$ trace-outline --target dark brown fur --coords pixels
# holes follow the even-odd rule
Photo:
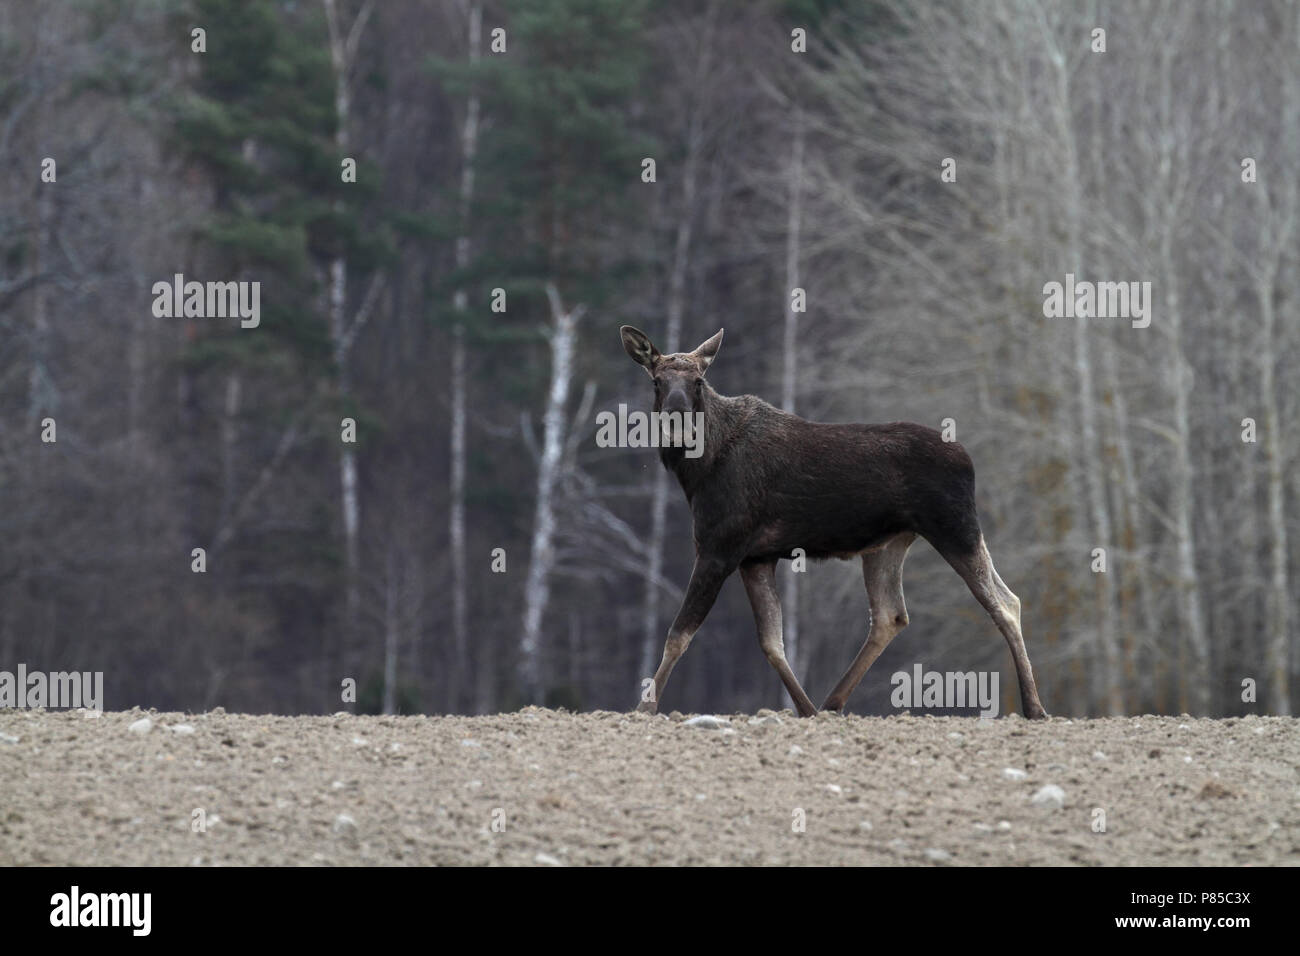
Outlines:
[[[914,536],[924,537],[958,570],[1004,632],[1016,658],[1026,716],[1043,716],[1019,629],[1019,603],[988,562],[976,510],[974,467],[965,450],[933,429],[907,421],[876,425],[813,423],[783,411],[754,396],[725,397],[713,390],[703,378],[721,343],[721,331],[693,352],[661,356],[643,332],[623,327],[624,348],[656,381],[655,411],[700,412],[703,416],[702,455],[692,459],[679,447],[661,448],[661,460],[680,482],[693,513],[696,564],[684,603],[669,633],[652,700],[643,700],[642,709],[653,710],[669,673],[709,611],[725,578],[740,568],[752,601],[763,647],[803,714],[815,712],[785,661],[780,635],[780,612],[771,578],[777,559],[793,557],[797,548],[811,559],[862,556],[873,613],[872,637],[827,703],[839,708],[877,654],[907,622],[901,589],[902,557]],[[886,563],[881,555],[893,541],[895,560]],[[889,622],[876,621],[886,609]]]

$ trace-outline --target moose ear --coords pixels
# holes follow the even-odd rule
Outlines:
[[[716,334],[697,347],[691,354],[698,362],[703,373],[710,366],[720,347],[723,338],[724,330],[720,329]]]
[[[652,375],[655,361],[660,357],[660,353],[646,334],[631,326],[622,326],[620,332],[622,343],[627,354],[636,362],[641,365]]]

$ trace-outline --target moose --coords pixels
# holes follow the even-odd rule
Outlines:
[[[692,458],[683,453],[680,427],[660,445],[661,462],[679,481],[692,511],[696,558],[683,602],[668,632],[660,664],[637,709],[654,714],[670,674],[706,618],[725,580],[738,568],[754,613],[761,649],[779,675],[800,716],[814,716],[817,712],[785,658],[780,605],[774,579],[777,560],[794,558],[796,549],[811,559],[860,557],[871,612],[868,639],[821,707],[839,713],[874,661],[909,622],[902,586],[903,560],[918,535],[926,539],[962,578],[1008,642],[1017,672],[1024,716],[1045,718],[1021,631],[1020,602],[994,569],[977,517],[973,461],[959,443],[945,441],[938,431],[915,423],[831,424],[807,421],[751,395],[722,396],[704,378],[724,339],[722,329],[691,352],[662,355],[644,332],[627,325],[620,329],[623,348],[653,378],[655,421],[701,421],[703,429],[702,449]]]

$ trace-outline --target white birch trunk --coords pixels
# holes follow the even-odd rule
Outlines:
[[[339,459],[342,520],[345,544],[345,586],[346,630],[342,651],[346,668],[348,642],[354,638],[359,608],[359,496],[355,452],[349,443],[339,442]],[[346,156],[349,148],[350,95],[349,78],[357,43],[371,9],[370,2],[364,6],[345,38],[338,16],[336,0],[323,0],[329,32],[331,57],[335,80],[336,146],[340,156]],[[339,396],[345,400],[350,394],[348,367],[349,342],[346,321],[347,283],[347,259],[340,254],[329,265],[329,329],[338,371]]]
[[[566,433],[565,410],[573,373],[573,359],[576,346],[576,324],[583,310],[565,311],[555,285],[547,285],[553,324],[549,337],[552,356],[552,374],[543,421],[543,439],[539,460],[535,517],[529,565],[524,591],[525,599],[519,658],[519,686],[527,701],[541,704],[543,695],[543,667],[542,624],[549,599],[550,577],[554,562],[555,512],[554,496],[563,460]]]
[[[1192,369],[1187,358],[1179,292],[1180,279],[1172,245],[1178,196],[1173,195],[1171,177],[1175,164],[1182,160],[1174,145],[1172,54],[1165,50],[1158,66],[1158,113],[1151,133],[1158,141],[1157,186],[1151,190],[1152,215],[1149,220],[1159,231],[1159,277],[1163,290],[1163,317],[1169,329],[1173,402],[1172,426],[1176,434],[1170,508],[1176,540],[1176,603],[1182,639],[1179,708],[1196,716],[1208,713],[1211,682],[1209,645],[1201,600],[1195,541],[1195,475],[1190,446],[1194,432],[1191,415]]]

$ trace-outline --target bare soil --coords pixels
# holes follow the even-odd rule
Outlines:
[[[1300,865],[1300,721],[1290,718],[1201,719],[1156,717],[1071,720],[823,716],[803,721],[786,712],[718,718],[714,727],[690,725],[684,717],[531,710],[485,717],[268,716],[204,713],[0,711],[0,865],[701,865],[705,864],[888,865]]]

